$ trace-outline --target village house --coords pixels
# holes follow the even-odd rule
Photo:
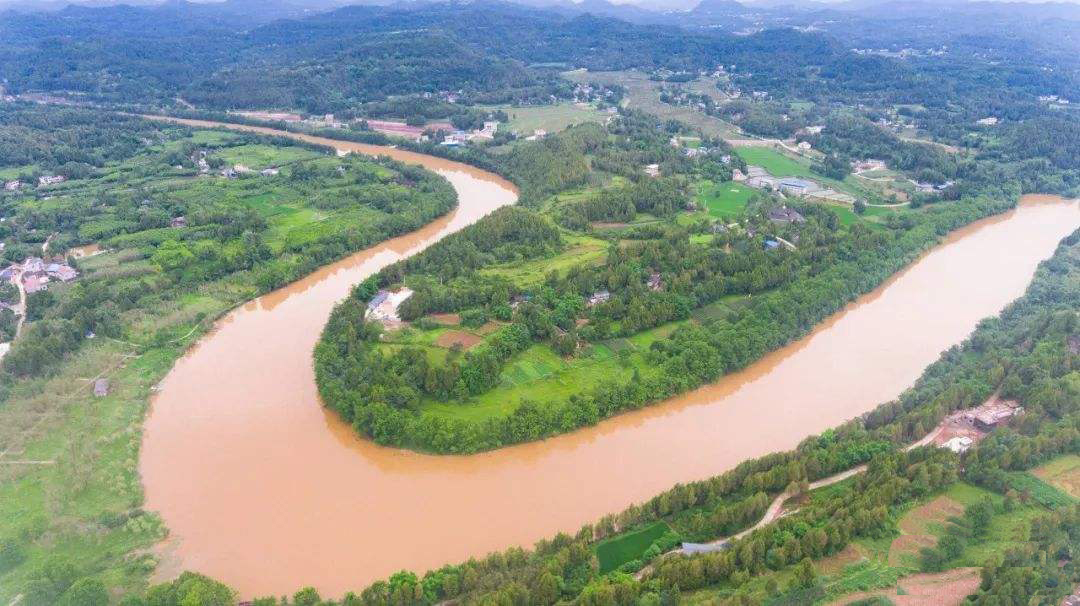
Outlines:
[[[48,176],[43,176],[39,177],[38,182],[39,186],[43,187],[61,183],[65,181],[66,177],[59,175],[52,175]]]
[[[108,395],[110,386],[108,379],[100,378],[93,381],[93,393],[95,397],[104,397]]]
[[[662,279],[661,274],[657,272],[653,272],[649,277],[647,283],[648,288],[653,291],[660,291],[662,288]]]
[[[45,267],[45,261],[39,257],[29,257],[22,263],[22,269],[24,273],[44,273]]]
[[[783,193],[800,197],[817,190],[821,188],[815,182],[803,179],[795,178],[784,178],[779,180],[778,187]]]
[[[0,271],[0,282],[13,282],[16,275],[17,267],[13,265]]]
[[[69,265],[60,263],[51,263],[46,268],[46,273],[52,278],[58,279],[63,282],[67,282],[73,280],[78,276],[78,272]]]
[[[1006,422],[1015,416],[1023,412],[1023,407],[1015,406],[1008,402],[994,400],[981,405],[972,412],[974,426],[984,431],[989,431]]]
[[[41,274],[35,274],[31,275],[23,274],[23,289],[28,294],[32,294],[47,289],[47,284],[49,280],[48,276]]]
[[[946,441],[942,446],[943,447],[955,453],[960,454],[964,452],[970,448],[974,441],[971,437],[963,436],[956,436]]]
[[[770,220],[777,223],[801,223],[805,222],[805,218],[798,212],[786,206],[770,209],[767,215]]]
[[[183,228],[187,226],[187,221],[185,216],[178,216],[170,220],[170,228]]]
[[[275,176],[279,174],[279,169],[275,167],[272,167],[264,169],[260,172],[260,176]]]
[[[22,182],[18,180],[12,180],[4,182],[4,191],[15,191],[19,190],[22,186]]]
[[[649,176],[655,178],[660,176],[660,169],[658,164],[648,164],[643,169],[644,173]]]
[[[611,297],[611,293],[606,290],[601,290],[594,293],[587,301],[587,306],[592,307],[601,304],[608,301]]]
[[[381,323],[388,328],[396,327],[403,324],[398,312],[398,307],[414,293],[411,289],[403,287],[396,291],[380,290],[369,302],[365,316],[367,320]]]
[[[812,147],[811,143],[807,141],[801,141],[796,146],[798,150],[805,152],[810,151]]]
[[[532,135],[525,138],[528,141],[532,141],[542,139],[547,136],[547,131],[543,129],[535,129]]]
[[[851,162],[852,171],[856,173],[878,170],[882,170],[886,169],[886,164],[884,161],[877,159],[866,159],[864,160],[855,160]]]

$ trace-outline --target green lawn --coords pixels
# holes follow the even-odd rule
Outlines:
[[[699,184],[697,198],[698,204],[705,209],[710,217],[725,219],[736,218],[744,212],[748,201],[755,194],[756,190],[735,182],[727,182],[716,184],[706,181]]]
[[[504,127],[523,136],[532,134],[535,130],[542,129],[550,133],[558,132],[573,124],[592,122],[603,123],[610,115],[591,106],[582,106],[572,103],[564,103],[559,105],[519,107],[502,106],[491,108],[505,111],[511,120]]]
[[[812,172],[809,167],[809,162],[798,160],[768,147],[736,147],[736,153],[750,165],[761,166],[773,176],[782,177],[808,177],[821,181],[822,177]]]
[[[598,543],[595,548],[600,567],[600,573],[603,574],[615,570],[626,563],[639,558],[652,544],[670,530],[667,524],[663,522],[657,522],[651,525],[635,531],[619,535]]]

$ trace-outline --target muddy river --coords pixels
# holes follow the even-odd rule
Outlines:
[[[1080,224],[1080,204],[1049,197],[1027,196],[1017,210],[966,227],[875,291],[848,305],[807,336],[742,371],[678,398],[560,437],[474,456],[431,456],[381,447],[360,439],[320,405],[314,383],[311,352],[330,309],[361,279],[516,199],[512,186],[497,177],[450,161],[344,142],[337,147],[421,163],[447,177],[460,192],[460,208],[434,224],[331,265],[301,281],[253,301],[229,314],[178,362],[162,384],[146,421],[141,466],[148,508],[161,514],[172,535],[161,547],[161,578],[189,568],[219,578],[248,596],[290,593],[309,584],[334,597],[404,568],[421,571],[516,544],[526,545],[560,530],[574,531],[583,524],[676,484],[722,472],[746,458],[792,447],[806,436],[842,422],[900,394],[942,350],[962,340],[982,317],[994,314],[1023,292],[1038,262],[1049,256],[1060,239]]]

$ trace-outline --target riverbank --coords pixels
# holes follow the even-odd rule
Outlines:
[[[144,495],[137,469],[144,413],[160,382],[186,350],[212,329],[215,321],[259,294],[247,273],[239,281],[228,279],[208,282],[184,296],[161,301],[139,317],[137,344],[100,336],[86,341],[49,376],[17,384],[10,399],[2,404],[3,422],[0,436],[0,543],[15,539],[17,558],[5,560],[4,581],[0,585],[0,600],[6,599],[50,557],[61,557],[83,574],[94,573],[112,588],[138,591],[157,562],[147,549],[166,534],[159,518],[143,509]],[[98,271],[115,272],[116,254],[98,254],[82,260],[88,275]],[[419,238],[445,228],[459,213],[454,209],[415,232]],[[197,180],[220,188],[242,185],[243,181],[208,177]],[[89,386],[97,379],[108,380],[108,396],[96,398]],[[401,246],[402,238],[391,238],[383,247]],[[356,163],[326,158],[332,167]],[[328,217],[324,213],[302,215],[297,218]],[[508,191],[505,202],[513,202],[513,191]],[[333,263],[319,271],[334,271]],[[293,220],[290,229],[304,223]]]
[[[334,596],[402,568],[425,569],[569,530],[678,483],[713,475],[746,459],[795,446],[804,436],[829,428],[896,396],[944,349],[964,338],[979,319],[994,313],[1022,292],[1036,265],[1078,219],[1076,206],[1029,198],[1018,209],[963,228],[903,272],[829,319],[807,336],[711,386],[648,409],[626,414],[573,434],[471,457],[435,457],[381,447],[359,438],[317,401],[307,356],[322,325],[320,316],[352,286],[391,258],[364,258],[313,277],[301,287],[272,293],[229,316],[215,333],[178,362],[148,420],[142,469],[150,507],[160,510],[173,536],[159,578],[193,567],[239,588],[244,595],[287,592],[309,583]],[[257,565],[231,557],[239,549],[263,553]],[[205,453],[193,445],[207,442],[228,445]],[[432,494],[441,495],[439,508],[429,507]],[[612,473],[612,469],[634,469],[633,475]],[[339,568],[322,566],[328,560],[342,563]],[[545,516],[519,515],[541,509]]]

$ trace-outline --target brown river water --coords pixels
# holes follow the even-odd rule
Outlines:
[[[236,587],[245,596],[285,594],[309,584],[334,597],[405,568],[421,571],[567,531],[680,483],[721,473],[744,459],[792,447],[807,436],[836,425],[900,394],[942,350],[962,340],[982,318],[996,313],[1024,291],[1038,262],[1050,256],[1060,239],[1080,225],[1080,204],[1046,196],[1026,196],[1016,210],[964,227],[879,288],[833,315],[806,337],[717,382],[658,405],[556,438],[472,456],[434,456],[382,447],[362,439],[320,405],[314,383],[311,352],[332,306],[356,283],[387,264],[414,253],[517,197],[510,185],[497,177],[448,161],[372,146],[342,143],[337,147],[421,163],[447,177],[459,190],[460,208],[429,226],[354,255],[232,311],[176,364],[164,381],[147,418],[140,466],[149,509],[160,513],[172,534],[160,548],[162,579],[186,569],[200,571]]]

